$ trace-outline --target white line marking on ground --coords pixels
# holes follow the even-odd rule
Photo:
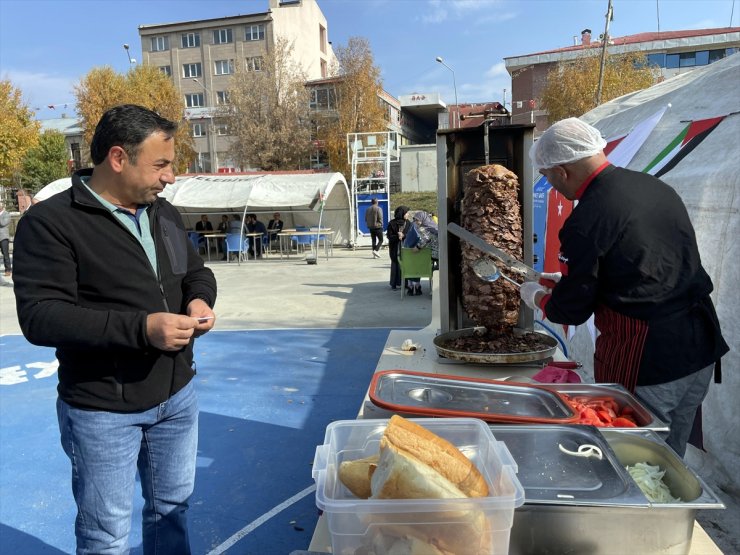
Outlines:
[[[283,510],[316,490],[316,485],[314,484],[286,500],[258,518],[237,532],[220,545],[210,551],[207,555],[220,555],[258,527],[271,518]]]

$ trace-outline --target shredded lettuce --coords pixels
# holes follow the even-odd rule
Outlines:
[[[681,502],[681,498],[674,498],[671,494],[669,489],[662,480],[665,473],[659,466],[653,466],[644,462],[640,462],[632,466],[627,466],[626,469],[645,495],[651,502],[662,503],[670,503]]]

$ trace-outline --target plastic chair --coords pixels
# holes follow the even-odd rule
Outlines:
[[[196,251],[196,252],[200,253],[200,248],[204,248],[204,255],[206,252],[205,238],[199,233],[195,232],[188,232],[188,236]]]
[[[412,248],[401,248],[401,252],[399,258],[399,264],[401,272],[401,281],[402,285],[401,292],[402,300],[405,293],[405,280],[409,278],[429,278],[429,286],[431,292],[433,280],[433,266],[430,248],[424,248],[418,251]]]
[[[240,240],[241,238],[240,234],[227,234],[225,242],[226,244],[226,255],[227,263],[230,262],[230,257],[231,253],[236,253],[241,258],[247,252],[248,248],[248,244],[246,240]]]
[[[296,245],[296,251],[298,251],[300,246],[302,251],[305,252],[305,247],[308,245],[311,249],[316,236],[308,235],[293,235],[290,237],[291,242],[291,246],[294,241]],[[310,231],[309,227],[305,226],[296,226],[296,231]]]

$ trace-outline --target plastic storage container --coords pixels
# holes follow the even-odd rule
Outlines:
[[[507,554],[514,510],[524,503],[524,491],[516,476],[517,468],[505,445],[495,439],[488,426],[482,420],[466,418],[410,419],[455,445],[474,463],[487,481],[491,495],[481,498],[447,499],[358,499],[338,479],[338,468],[342,461],[364,458],[376,454],[388,420],[358,420],[333,422],[327,428],[323,445],[317,447],[312,476],[317,483],[316,504],[325,513],[334,555],[362,555],[386,550],[396,541],[411,538],[423,544],[441,546],[457,555]]]

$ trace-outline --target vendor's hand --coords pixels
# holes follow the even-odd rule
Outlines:
[[[544,273],[540,274],[539,283],[549,288],[553,288],[560,281],[562,277],[562,272],[555,272],[553,273]]]
[[[524,282],[520,287],[520,296],[526,305],[533,310],[539,308],[538,304],[542,297],[550,292],[550,289],[536,282],[528,281],[530,282]]]
[[[214,312],[206,302],[201,299],[195,298],[187,305],[187,314],[192,318],[196,319],[195,332],[195,337],[198,337],[208,332],[214,327],[216,319]]]
[[[156,348],[165,351],[177,351],[188,345],[198,323],[193,317],[183,315],[161,312],[148,314],[146,324],[146,332],[149,343]]]

